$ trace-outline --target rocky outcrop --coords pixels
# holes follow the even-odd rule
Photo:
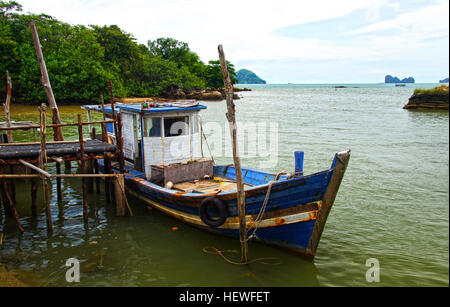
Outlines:
[[[414,94],[410,97],[408,103],[402,108],[413,110],[413,109],[426,110],[449,110],[449,97],[448,86],[444,85],[430,90],[416,90]]]
[[[249,70],[245,69],[241,69],[236,73],[236,77],[238,81],[239,84],[266,84],[266,81],[257,76],[255,73]]]
[[[401,80],[397,77],[394,77],[390,75],[386,75],[385,78],[385,83],[415,83],[415,81],[413,77],[411,77],[405,78]]]
[[[247,91],[251,91],[251,89],[247,88],[238,88],[234,87],[233,90],[235,92]]]
[[[182,90],[178,84],[174,83],[173,83],[169,85],[166,90],[163,94],[162,96],[166,98],[173,99],[185,99],[186,97],[186,95]]]
[[[225,99],[225,94],[223,88],[219,89],[211,88],[204,90],[193,90],[189,92],[185,92],[175,83],[170,84],[165,91],[161,97],[168,99],[191,99],[209,101],[219,101]],[[251,91],[251,89],[245,88],[234,88],[234,92]],[[233,99],[241,99],[237,94],[233,94]]]

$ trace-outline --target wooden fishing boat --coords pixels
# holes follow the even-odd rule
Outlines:
[[[125,183],[127,192],[159,210],[191,225],[220,234],[239,237],[239,225],[236,180],[236,173],[233,165],[215,165],[212,159],[202,157],[202,136],[198,113],[206,107],[194,101],[123,104],[116,105],[114,109],[121,114],[125,162]],[[303,152],[299,151],[295,152],[295,170],[291,173],[274,173],[242,167],[245,194],[246,224],[250,240],[254,240],[282,247],[311,258],[315,256],[318,244],[329,213],[334,201],[350,157],[350,150],[336,153],[329,169],[307,175],[303,174]],[[103,112],[108,117],[112,117],[111,106],[88,105],[82,107],[88,111],[89,117],[91,111]],[[108,130],[112,139],[114,138],[112,125]]]

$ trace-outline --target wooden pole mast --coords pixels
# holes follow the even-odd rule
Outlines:
[[[42,51],[36,26],[34,21],[30,21],[30,26],[33,38],[36,54],[40,65],[41,75],[41,80],[45,90],[47,97],[52,113],[52,124],[61,124],[60,120],[59,111],[52,90],[47,70]],[[64,140],[62,131],[62,127],[54,127],[54,141],[62,141]]]
[[[220,62],[224,83],[224,91],[226,96],[227,108],[227,113],[226,115],[229,125],[232,143],[233,155],[236,176],[238,208],[239,212],[240,237],[242,257],[241,259],[243,263],[248,263],[248,254],[247,233],[245,217],[245,195],[239,156],[237,145],[237,130],[235,116],[235,106],[233,102],[233,88],[226,61],[222,45],[218,45],[218,49]]]

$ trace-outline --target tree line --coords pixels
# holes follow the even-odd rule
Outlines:
[[[98,101],[99,96],[109,97],[108,83],[110,79],[114,87],[114,97],[143,97],[163,95],[167,88],[175,83],[184,91],[188,93],[194,90],[223,87],[222,75],[219,60],[213,60],[204,64],[197,54],[189,49],[188,44],[172,38],[159,38],[148,41],[147,45],[137,43],[133,36],[115,25],[104,26],[90,25],[71,25],[44,14],[23,14],[21,5],[15,1],[0,1],[0,75],[5,76],[7,69],[12,79],[13,89],[13,100],[20,102],[29,102],[36,103],[47,100],[40,80],[41,74],[36,56],[29,24],[31,20],[35,21],[37,28],[54,94],[58,102],[79,103]],[[233,64],[227,63],[233,83],[237,82]],[[0,97],[6,97],[6,77],[4,82],[0,82]]]

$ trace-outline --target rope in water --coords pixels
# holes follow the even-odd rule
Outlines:
[[[203,248],[203,252],[207,254],[213,254],[221,256],[224,260],[231,264],[238,265],[245,265],[253,263],[258,263],[268,265],[281,265],[283,261],[279,258],[275,257],[267,257],[257,258],[250,260],[246,262],[237,262],[232,260],[223,254],[228,253],[232,253],[236,254],[239,253],[235,250],[220,250],[215,247],[208,246]]]
[[[282,260],[277,257],[267,257],[257,258],[250,260],[246,262],[237,262],[230,259],[223,254],[228,253],[232,253],[237,254],[237,250],[220,250],[215,247],[204,247],[202,252],[209,254],[215,254],[220,256],[226,261],[231,264],[238,265],[244,265],[252,263],[257,263],[269,265],[278,265],[282,264]],[[287,178],[291,177],[294,175],[282,170],[281,172],[277,173],[274,179],[269,182],[268,187],[264,201],[258,214],[251,226],[247,229],[250,230],[254,227],[253,233],[245,240],[248,241],[254,238],[257,238],[256,233],[261,222],[269,200],[272,188],[274,182],[278,181],[279,177],[283,174],[288,174]]]

